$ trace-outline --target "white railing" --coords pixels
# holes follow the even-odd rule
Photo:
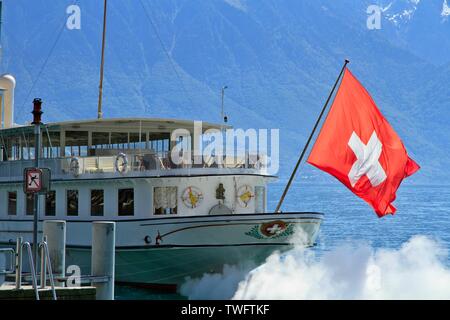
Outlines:
[[[84,174],[99,174],[103,173],[155,171],[167,170],[199,168],[236,169],[249,169],[264,170],[266,167],[264,159],[255,155],[248,154],[244,156],[232,157],[224,157],[220,160],[214,157],[209,157],[205,158],[201,157],[178,164],[173,163],[167,153],[153,154],[122,154],[125,156],[105,156],[75,157],[44,159],[39,159],[39,166],[49,168],[54,176],[71,174],[76,176]],[[0,178],[17,177],[21,177],[25,168],[34,166],[34,160],[22,160],[20,161],[6,161],[0,162]]]
[[[14,177],[23,176],[24,172],[24,169],[30,167],[34,167],[34,160],[20,160],[18,161],[4,161],[0,162],[0,177]],[[54,172],[61,172],[61,163],[62,165],[61,159],[40,159],[39,162],[40,167],[50,168]]]

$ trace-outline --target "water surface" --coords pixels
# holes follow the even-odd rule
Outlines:
[[[386,248],[397,249],[415,235],[423,235],[441,242],[444,248],[450,248],[450,185],[412,185],[406,179],[397,194],[397,199],[394,203],[397,209],[397,214],[379,218],[368,205],[339,183],[332,181],[326,184],[319,184],[303,181],[294,183],[283,206],[283,211],[313,211],[325,213],[325,218],[317,242],[317,246],[311,249],[319,256],[325,252],[347,243],[364,243],[374,248]],[[116,299],[185,299],[182,295],[157,293],[142,289],[136,289],[125,287],[116,287]],[[275,208],[284,186],[283,182],[270,185],[268,204],[270,208]],[[447,255],[447,265],[450,265],[450,257]]]

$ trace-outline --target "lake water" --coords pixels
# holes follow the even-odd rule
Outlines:
[[[316,246],[310,250],[321,269],[329,272],[335,267],[320,263],[321,257],[331,252],[328,256],[337,257],[338,265],[342,259],[348,259],[346,269],[353,269],[352,262],[360,257],[347,253],[340,256],[339,249],[347,244],[354,247],[363,246],[370,249],[373,257],[369,259],[377,259],[377,267],[389,260],[388,265],[393,263],[397,264],[406,263],[398,270],[425,269],[422,273],[413,277],[425,277],[427,282],[433,281],[427,278],[430,272],[427,268],[434,268],[437,263],[438,272],[443,272],[443,278],[450,277],[449,269],[450,259],[446,252],[450,245],[450,186],[428,185],[413,185],[406,179],[397,193],[397,199],[394,203],[398,212],[393,216],[386,216],[380,220],[368,205],[339,183],[331,180],[326,185],[313,183],[306,181],[295,182],[292,187],[283,207],[283,211],[315,211],[324,213],[325,217]],[[121,287],[117,287],[117,299],[184,299],[187,297],[177,294],[161,294],[144,290]],[[407,246],[401,251],[412,237],[417,235],[424,236],[438,244],[440,252],[438,262],[434,261],[435,256],[431,257],[430,267],[421,265],[421,257],[416,255],[427,255],[427,250],[432,252],[435,248],[429,249],[422,242]],[[224,276],[209,287],[203,283],[204,288],[200,288],[197,293],[204,289],[209,297],[224,298],[230,298],[230,285],[221,296],[220,288],[228,278]],[[283,183],[271,184],[269,192],[269,208],[275,207],[284,187]],[[395,256],[383,257],[376,256],[376,252],[392,249]],[[234,281],[236,291],[238,282],[244,277],[241,273],[240,277],[229,278],[229,283]],[[202,294],[193,294],[190,298],[203,298]],[[305,272],[313,272],[314,268],[309,265]],[[354,290],[343,297],[352,297]],[[297,268],[305,267],[303,262],[297,262],[301,265]],[[300,259],[292,253],[294,261]],[[329,297],[336,297],[331,293]],[[442,294],[446,297],[447,291]]]

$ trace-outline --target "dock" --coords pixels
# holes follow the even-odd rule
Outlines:
[[[65,255],[66,239],[66,222],[58,220],[45,220],[43,226],[43,241],[35,244],[39,248],[40,256],[35,259],[32,253],[32,248],[29,242],[24,242],[22,237],[17,237],[16,248],[0,248],[0,300],[114,300],[114,276],[115,254],[115,222],[97,221],[92,223],[91,273],[83,275],[79,274],[66,277]],[[29,270],[23,273],[23,258],[28,258]],[[75,283],[67,282],[74,277]]]
[[[58,300],[96,300],[96,288],[92,286],[86,286],[82,287],[55,287],[56,295]],[[22,289],[16,289],[15,284],[5,284],[0,287],[0,300],[36,300],[35,291],[32,285],[25,285],[20,288]],[[53,300],[53,294],[51,288],[44,289],[38,289],[40,300]]]

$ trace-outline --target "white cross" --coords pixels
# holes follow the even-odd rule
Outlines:
[[[357,159],[353,165],[348,175],[352,187],[354,187],[361,177],[365,175],[367,176],[372,186],[376,187],[386,180],[386,174],[379,161],[382,150],[382,143],[378,138],[374,130],[366,146],[355,132],[353,132],[348,142],[348,144],[353,151]]]
[[[282,228],[277,224],[276,224],[271,227],[267,229],[271,234],[277,234],[281,232],[282,230]]]

